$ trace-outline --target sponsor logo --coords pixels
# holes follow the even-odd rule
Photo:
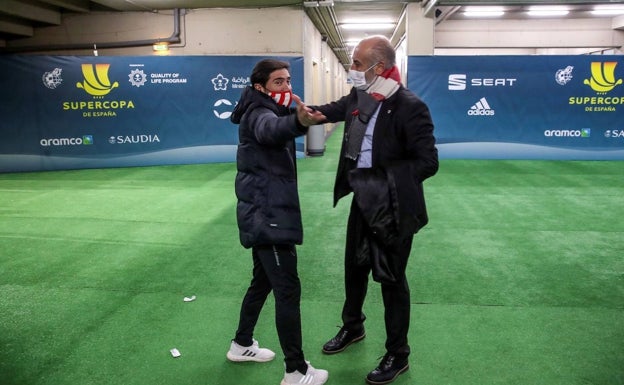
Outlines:
[[[466,74],[450,74],[448,78],[448,89],[454,91],[467,89],[468,85],[471,87],[510,87],[514,86],[517,81],[517,78],[470,78],[468,83],[468,78]]]
[[[84,79],[83,81],[76,84],[77,88],[83,89],[89,94],[93,96],[106,96],[114,88],[119,86],[118,82],[111,83],[108,76],[109,64],[98,63],[100,64],[82,64],[81,66]]]
[[[579,130],[544,130],[544,136],[549,137],[562,137],[583,138],[587,138],[591,137],[591,128],[583,128]]]
[[[131,109],[135,108],[133,101],[118,101],[114,100],[112,101],[88,101],[66,102],[62,102],[63,110],[81,110],[83,117],[87,118],[94,117],[117,117],[117,109]]]
[[[572,72],[574,67],[572,66],[568,66],[564,69],[561,69],[557,70],[555,76],[555,80],[558,84],[563,86],[567,84],[568,82],[572,80]]]
[[[62,69],[58,68],[53,69],[55,70],[49,72],[45,72],[42,77],[43,84],[48,88],[50,89],[54,89],[61,85],[62,81],[61,75]]]
[[[184,84],[187,83],[187,78],[180,77],[180,73],[153,73],[150,75],[151,83],[158,84],[163,84],[180,83]]]
[[[615,79],[615,68],[618,63],[616,62],[591,62],[591,78],[584,80],[584,84],[590,86],[591,89],[599,93],[604,93],[609,92],[618,85],[622,85],[623,79]]]
[[[146,83],[147,79],[147,77],[143,70],[139,69],[135,69],[130,72],[129,77],[129,82],[130,82],[132,86],[136,86],[137,88],[142,86]]]
[[[91,145],[94,143],[92,135],[85,135],[81,137],[67,138],[58,138],[40,139],[40,145],[44,147],[57,146],[68,146],[87,145]]]
[[[482,97],[479,101],[472,106],[467,112],[468,115],[473,116],[491,116],[495,115],[495,110],[491,108],[485,97]]]
[[[248,85],[250,85],[250,78],[248,77],[233,77],[231,80],[233,89],[240,88],[244,88]]]
[[[588,96],[582,97],[570,97],[568,101],[570,105],[585,105],[585,112],[615,112],[616,110],[615,106],[618,105],[624,104],[624,97],[608,97],[596,96],[592,97]]]
[[[466,88],[466,75],[464,74],[450,74],[448,78],[448,89],[451,90],[465,90]]]
[[[244,76],[233,77],[230,79],[228,79],[220,73],[217,76],[211,79],[215,91],[226,91],[228,88],[228,83],[232,89],[241,89],[251,84],[250,77],[242,77]]]
[[[614,129],[616,130],[606,130],[604,134],[605,137],[608,138],[624,138],[624,130],[620,130]]]
[[[215,110],[214,108],[213,112],[217,118],[222,119],[229,119],[232,113],[231,109],[227,107],[232,107],[232,103],[229,100],[225,99],[218,99],[214,104]],[[227,108],[227,110],[223,111],[223,108]],[[226,107],[221,107],[224,106]]]
[[[173,84],[184,84],[188,83],[188,78],[183,77],[181,73],[175,72],[149,73],[149,75],[144,72],[143,69],[136,68],[131,71],[128,76],[132,86],[141,87],[149,80],[151,84],[160,84],[164,85]],[[144,67],[144,64],[130,64],[130,67]]]
[[[81,64],[83,81],[76,83],[76,87],[83,90],[92,96],[92,100],[63,101],[61,104],[63,111],[81,111],[83,118],[102,117],[116,117],[119,110],[136,108],[132,100],[105,100],[105,97],[115,88],[119,87],[119,83],[110,81],[108,74],[110,64],[100,64]]]
[[[591,77],[583,80],[583,84],[589,86],[597,95],[570,96],[568,99],[568,105],[576,105],[584,107],[584,112],[615,112],[618,106],[624,104],[624,96],[609,96],[608,93],[614,90],[614,88],[623,83],[623,79],[617,79],[615,72],[618,62],[591,62],[590,69]]]
[[[155,134],[141,134],[137,135],[126,135],[110,136],[108,140],[109,144],[134,144],[157,143],[161,143],[160,138]]]
[[[214,88],[215,91],[222,90],[227,90],[227,85],[229,81],[229,80],[219,73],[216,77],[211,80],[213,84]]]

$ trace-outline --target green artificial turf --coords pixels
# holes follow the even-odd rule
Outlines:
[[[250,280],[251,253],[239,245],[235,218],[234,163],[0,174],[0,384],[5,385],[266,385],[279,385],[284,367],[275,329],[272,298],[266,305],[254,335],[262,345],[277,351],[277,360],[264,364],[227,362],[225,355],[237,324],[240,302]],[[425,183],[430,222],[416,237],[408,270],[412,293],[412,309],[410,370],[396,380],[397,385],[485,385],[489,384],[598,385],[624,384],[624,163],[613,161],[516,161],[442,160],[439,173]],[[338,331],[343,295],[343,249],[349,198],[332,209],[332,191],[340,136],[330,136],[324,156],[299,160],[299,182],[305,232],[304,244],[298,248],[302,293],[304,352],[313,365],[330,371],[329,385],[364,384],[364,378],[384,353],[383,307],[378,283],[371,282],[365,307],[367,338],[339,355],[321,355],[321,345]],[[172,358],[169,349],[178,348],[182,357]],[[194,295],[197,300],[185,303],[182,298]]]

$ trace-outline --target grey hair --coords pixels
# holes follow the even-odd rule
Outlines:
[[[365,40],[372,40],[373,42],[370,49],[370,54],[371,64],[380,62],[384,62],[385,66],[384,68],[387,69],[392,68],[396,63],[396,53],[389,39],[388,40],[385,36],[377,35],[366,38]]]

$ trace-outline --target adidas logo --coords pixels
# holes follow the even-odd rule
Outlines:
[[[473,116],[494,116],[495,112],[490,106],[485,97],[482,97],[479,101],[472,106],[467,112],[468,115]]]
[[[314,382],[314,375],[308,373],[301,378],[299,382],[301,384],[313,384]]]

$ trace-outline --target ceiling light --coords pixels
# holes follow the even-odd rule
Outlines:
[[[314,0],[312,1],[304,1],[303,4],[304,7],[330,7],[334,5],[333,0]]]
[[[594,10],[591,11],[592,14],[600,16],[619,15],[624,14],[624,7],[620,6],[611,6],[605,5],[601,6],[599,5],[594,7]]]
[[[529,11],[526,13],[530,16],[563,16],[568,14],[570,10],[566,7],[548,6],[534,6],[529,8]]]
[[[562,11],[553,10],[535,10],[533,11],[529,11],[526,13],[530,16],[562,16],[566,15],[570,12],[569,11],[560,10]]]
[[[468,17],[498,17],[504,15],[504,7],[489,7],[483,6],[485,7],[466,7],[463,14]]]
[[[361,18],[357,19],[345,19],[340,21],[340,24],[393,24],[394,20],[387,18],[369,18],[371,19],[364,18]]]
[[[340,24],[340,27],[345,30],[382,30],[393,29],[396,25],[392,23],[371,23],[373,24],[367,23],[353,23],[351,24]]]
[[[504,15],[505,11],[467,11],[463,14],[467,17],[498,17]]]

